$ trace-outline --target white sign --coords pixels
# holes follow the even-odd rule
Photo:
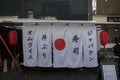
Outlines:
[[[102,65],[103,73],[103,79],[106,80],[117,80],[117,76],[116,72],[115,65]]]

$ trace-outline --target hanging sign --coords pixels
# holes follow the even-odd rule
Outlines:
[[[52,32],[53,38],[53,66],[56,67],[67,67],[68,65],[68,64],[67,60],[69,56],[67,56],[68,50],[68,40],[69,42],[67,35],[66,36],[67,30],[66,26],[52,26],[52,30],[53,34]]]
[[[51,30],[50,26],[46,25],[43,25],[39,26],[38,24],[37,29],[37,34],[38,42],[37,43],[38,47],[38,51],[37,49],[38,53],[38,66],[43,67],[51,67],[52,65],[52,58],[51,60],[52,56],[51,53],[52,55],[52,44],[51,39],[52,41],[51,34]]]
[[[87,67],[97,67],[98,66],[97,55],[97,41],[96,28],[95,26],[87,25],[88,26],[84,26],[83,31],[83,44],[84,48],[83,46],[84,52],[84,66]]]
[[[109,65],[108,63],[108,65],[106,64],[104,65],[102,65],[103,78],[103,80],[118,80],[117,77],[116,69],[114,64]]]
[[[32,25],[28,24],[25,24],[24,26],[23,24],[22,31],[24,35],[23,36],[23,47],[24,61],[24,66],[32,67],[37,66],[37,30],[36,26],[31,24]]]

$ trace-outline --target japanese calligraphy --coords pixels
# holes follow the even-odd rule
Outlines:
[[[28,55],[28,60],[33,59],[33,56],[32,55]]]
[[[92,43],[88,45],[88,49],[89,48],[93,47],[92,48],[94,47],[94,43]]]
[[[29,42],[28,45],[29,48],[33,47],[32,46],[32,42]]]
[[[28,37],[27,41],[32,41],[34,40],[30,37]]]
[[[28,31],[27,35],[32,35],[32,30],[31,30],[29,31]]]
[[[46,58],[46,53],[43,53],[43,57]]]
[[[88,31],[88,34],[89,36],[92,35],[93,31],[91,30],[92,31]]]
[[[48,45],[44,43],[43,44],[41,49],[43,50],[42,54],[43,58],[46,58],[46,53],[44,52],[46,48],[47,50]],[[47,35],[46,34],[42,35],[42,39],[41,37],[42,41],[46,41],[47,37]]]
[[[78,54],[79,54],[79,48],[77,47],[73,49],[73,53]]]
[[[88,49],[89,57],[89,61],[92,61],[94,58],[93,59],[91,55],[95,52],[93,51],[94,47],[94,43],[92,37],[93,31],[91,30],[89,31],[88,32],[88,38],[89,36],[88,40],[89,42],[88,47],[89,51]]]
[[[76,35],[74,35],[72,39],[72,42],[78,43],[78,42],[80,38]],[[74,47],[73,49],[73,53],[78,54],[79,54],[79,48],[78,47]]]
[[[32,33],[32,30],[29,30],[27,33],[28,39],[27,37],[28,45],[27,43],[28,47],[28,51],[29,55],[28,56],[28,60],[33,59],[32,52],[32,46],[33,38],[31,37]]]
[[[32,53],[32,49],[29,49],[29,51],[28,51],[31,55]]]
[[[47,46],[49,45],[44,44],[43,45],[42,49],[47,49]]]
[[[89,53],[91,56],[94,51],[90,50],[89,49]]]
[[[91,43],[93,39],[91,38],[89,38],[89,40]]]
[[[91,61],[95,58],[89,57],[89,61]]]
[[[75,34],[72,40],[72,42],[74,42],[78,43],[79,37],[76,35]]]
[[[46,41],[47,37],[45,33],[42,37],[42,40]]]

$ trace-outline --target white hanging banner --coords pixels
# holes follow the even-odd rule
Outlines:
[[[84,45],[83,43],[84,48],[83,46],[84,50],[84,66],[87,67],[97,67],[98,66],[97,55],[97,40],[96,36],[97,38],[96,31],[96,27],[93,25],[86,25],[84,26],[83,27],[83,41]]]
[[[52,65],[52,58],[51,60],[52,49],[51,44],[52,46],[51,37],[51,31],[50,26],[43,24],[45,25],[39,24],[37,27],[38,41],[38,66],[43,67],[51,67]]]
[[[69,63],[68,67],[71,68],[78,68],[83,67],[83,62],[82,47],[82,27],[79,25],[75,25],[73,24],[72,26],[72,24],[68,26],[68,32],[67,36],[69,37],[69,41],[68,39],[69,45],[68,44],[69,48],[68,50],[69,50],[67,55],[68,59],[68,65]]]
[[[66,63],[67,58],[66,53],[67,55],[68,43],[68,39],[66,34],[67,30],[66,26],[57,26],[59,25],[55,26],[56,25],[52,26],[51,25],[52,29],[53,34],[52,32],[53,38],[53,66],[56,67],[67,67],[67,61]]]
[[[22,26],[23,38],[23,47],[24,61],[24,66],[32,67],[37,66],[37,37],[36,28],[37,30],[36,25],[35,25],[31,23],[27,23],[29,24],[25,24]]]

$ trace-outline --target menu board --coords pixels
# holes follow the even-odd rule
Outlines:
[[[102,65],[103,75],[103,80],[117,80],[117,75],[114,63],[113,65]]]

